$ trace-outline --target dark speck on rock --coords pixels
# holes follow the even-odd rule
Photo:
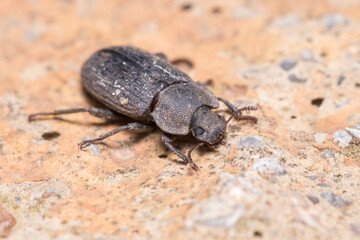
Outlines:
[[[181,8],[182,11],[187,11],[191,10],[193,6],[192,5],[191,3],[186,3],[182,5]]]
[[[307,195],[307,198],[314,204],[318,204],[320,201],[318,197],[310,195]]]
[[[254,233],[254,237],[262,238],[261,237],[263,236],[262,232],[258,231],[255,231]]]
[[[324,187],[330,187],[330,185],[326,183],[320,183],[318,184],[317,185],[317,186]]]
[[[321,176],[317,175],[313,175],[309,176],[306,176],[307,178],[311,180],[315,180],[319,178]]]
[[[329,191],[321,193],[321,197],[325,199],[332,205],[335,207],[339,207],[347,206],[351,204],[351,201],[348,201],[343,199],[338,195],[332,192],[332,191]]]
[[[314,98],[316,99],[312,99],[311,104],[315,106],[320,107],[322,104],[324,100],[324,98]]]
[[[46,140],[51,140],[56,138],[60,136],[60,133],[59,133],[55,131],[50,131],[52,132],[47,132],[42,134],[42,138]]]
[[[301,78],[294,74],[292,74],[288,76],[288,79],[292,82],[299,83],[303,83],[307,82],[307,79],[305,78]]]
[[[345,79],[345,77],[346,76],[340,75],[337,82],[337,85],[340,86]]]
[[[297,61],[293,59],[284,59],[280,64],[281,68],[286,71],[288,71],[295,67],[297,63]]]

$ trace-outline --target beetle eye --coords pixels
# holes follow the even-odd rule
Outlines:
[[[219,140],[220,138],[220,140],[224,138],[224,135],[220,133],[218,137]]]
[[[195,136],[198,136],[204,134],[205,130],[203,128],[199,127],[195,129]]]

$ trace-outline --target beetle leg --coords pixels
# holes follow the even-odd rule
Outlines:
[[[177,156],[183,160],[185,164],[189,164],[196,172],[197,170],[198,172],[199,168],[195,163],[193,163],[191,156],[191,152],[200,146],[197,145],[189,150],[188,155],[189,156],[187,156],[180,152],[180,150],[179,150],[170,143],[173,142],[174,139],[172,139],[168,136],[164,134],[162,136],[162,141],[167,147],[169,149],[174,152]],[[201,145],[203,145],[202,143]]]
[[[256,111],[258,107],[254,106],[247,106],[240,108],[236,108],[235,106],[225,99],[222,98],[218,98],[218,100],[222,102],[228,107],[231,112],[232,116],[237,120],[250,120],[256,122],[257,122],[258,119],[256,117],[250,116],[243,116],[242,113],[244,111]],[[228,122],[230,120],[229,118]]]
[[[36,120],[37,115],[38,116],[53,116],[65,114],[69,114],[83,112],[87,112],[96,117],[103,118],[107,120],[118,120],[122,118],[124,118],[125,117],[121,115],[110,110],[99,108],[93,107],[89,107],[91,108],[75,108],[63,110],[56,110],[52,112],[42,112],[29,115],[28,120],[31,121]]]
[[[153,128],[153,126],[135,122],[136,123],[130,123],[124,126],[122,126],[104,134],[97,138],[86,140],[81,141],[79,144],[78,144],[81,150],[85,147],[89,146],[91,144],[97,143],[113,135],[122,131],[140,132],[144,132],[151,131]]]
[[[163,53],[157,53],[154,55],[168,62],[169,60],[167,56]]]

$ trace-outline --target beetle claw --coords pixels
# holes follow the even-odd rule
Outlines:
[[[81,141],[78,145],[78,147],[82,150],[86,147],[90,145],[91,144],[91,140],[85,140]]]
[[[200,172],[200,168],[194,163],[193,162],[189,162],[189,164],[192,168],[193,169],[198,172],[199,170]]]

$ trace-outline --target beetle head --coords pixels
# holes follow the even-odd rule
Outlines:
[[[193,115],[190,128],[193,135],[199,141],[208,143],[210,145],[225,141],[224,138],[226,130],[226,122],[224,117],[212,112],[210,108],[206,106],[202,106]]]

